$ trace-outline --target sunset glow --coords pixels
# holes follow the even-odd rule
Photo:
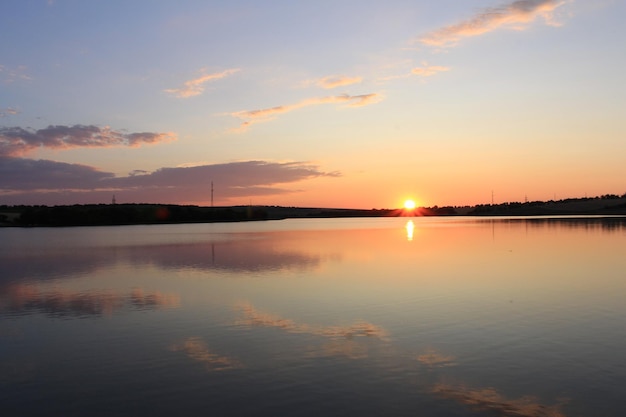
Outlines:
[[[130,9],[125,2],[7,2],[0,17],[0,25],[8,40],[0,46],[0,205],[110,203],[114,194],[118,203],[161,203],[211,205],[277,205],[306,207],[397,208],[406,189],[420,189],[419,207],[543,200],[626,193],[626,173],[623,110],[626,106],[626,57],[624,53],[626,3],[541,0],[491,0],[484,2],[359,2],[352,0],[316,3],[186,1],[159,3],[137,0]]]

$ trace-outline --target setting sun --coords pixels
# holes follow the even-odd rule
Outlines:
[[[404,202],[404,208],[408,210],[412,210],[416,208],[416,204],[414,200],[409,199]]]

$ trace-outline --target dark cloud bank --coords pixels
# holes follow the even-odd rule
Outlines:
[[[295,191],[283,188],[279,185],[322,176],[335,176],[339,174],[322,172],[315,166],[297,162],[281,163],[258,161],[249,161],[179,168],[162,168],[151,173],[139,175],[135,173],[124,177],[117,177],[112,173],[101,171],[89,166],[50,161],[8,157],[0,157],[0,204],[54,204],[99,203],[110,202],[112,193],[117,195],[118,201],[129,202],[185,203],[198,202],[207,202],[210,198],[210,182],[214,181],[217,197],[222,198],[281,194]]]
[[[175,139],[175,135],[168,133],[129,133],[91,125],[75,125],[71,126],[49,126],[43,129],[35,130],[16,127],[0,127],[0,204],[48,204],[105,203],[111,201],[112,193],[122,202],[189,203],[210,201],[211,181],[215,184],[216,194],[220,199],[279,194],[296,191],[282,187],[286,184],[321,176],[337,176],[337,173],[328,173],[320,171],[317,166],[299,162],[280,163],[263,161],[249,161],[186,167],[165,167],[152,172],[136,170],[123,177],[85,165],[23,158],[24,155],[38,148],[64,149],[82,147],[140,146]]]

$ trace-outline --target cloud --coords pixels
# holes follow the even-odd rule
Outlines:
[[[123,146],[135,147],[144,144],[151,144],[175,139],[177,137],[172,133],[154,133],[150,132],[128,133],[113,130],[108,127],[100,127],[92,125],[76,125],[70,126],[52,125],[42,129],[35,130],[18,127],[0,127],[0,156],[21,156],[40,147],[55,149],[67,149],[81,147],[100,147]]]
[[[210,181],[214,181],[221,188],[242,189],[260,186],[269,186],[282,183],[299,181],[313,177],[335,175],[321,172],[315,166],[297,162],[290,162],[280,163],[260,161],[248,161],[188,167],[162,168],[147,175],[138,175],[114,178],[108,182],[117,186],[128,187],[207,187]]]
[[[335,172],[323,172],[317,166],[301,162],[282,162],[250,161],[187,167],[162,168],[150,173],[136,169],[126,176],[116,177],[113,173],[101,171],[89,166],[51,161],[8,157],[0,157],[0,204],[61,204],[88,203],[110,201],[111,193],[115,193],[120,202],[145,202],[176,203],[205,202],[209,200],[210,181],[214,182],[219,202],[230,198],[275,195],[294,192],[298,190],[283,188],[284,184],[293,183],[322,176],[331,177],[340,175]]]
[[[229,69],[221,72],[209,74],[204,74],[194,79],[186,81],[182,88],[169,89],[163,90],[166,92],[180,98],[187,98],[199,95],[203,93],[205,89],[205,84],[211,81],[221,79],[240,71],[240,69],[235,68],[233,69]]]
[[[430,66],[426,65],[422,67],[417,67],[412,69],[411,73],[422,77],[427,77],[435,75],[440,72],[450,71],[450,67],[438,66]]]
[[[78,164],[73,164],[44,160],[36,160],[6,157],[0,157],[0,190],[10,193],[17,193],[40,190],[45,191],[67,189],[93,189],[100,188],[99,184],[104,180],[113,178],[115,174],[99,171],[95,168]]]
[[[131,170],[133,171],[129,172],[128,176],[143,175],[149,174],[149,171],[143,170]]]
[[[243,120],[241,125],[232,131],[238,132],[245,131],[251,124],[272,120],[274,115],[282,114],[306,107],[323,104],[347,103],[351,107],[360,107],[379,102],[381,98],[380,94],[372,93],[371,94],[357,95],[352,96],[346,94],[342,95],[312,98],[304,100],[295,104],[285,105],[262,109],[236,112],[230,115]]]
[[[542,18],[548,25],[558,25],[554,18],[554,13],[556,9],[569,2],[569,0],[517,0],[507,4],[496,7],[484,9],[472,17],[462,22],[441,28],[425,35],[418,40],[422,43],[430,46],[443,47],[449,47],[454,46],[464,38],[485,34],[501,28],[507,28],[519,30],[525,29],[527,25],[538,19]]]
[[[18,110],[10,107],[6,107],[8,108],[0,108],[0,118],[18,114],[19,112]]]
[[[331,89],[339,87],[344,86],[360,83],[362,82],[362,77],[333,76],[329,76],[321,79],[316,82],[317,85],[325,89]]]
[[[31,80],[31,77],[27,73],[27,68],[24,66],[19,66],[14,68],[10,68],[6,66],[0,64],[0,81],[9,84],[14,82],[18,80]]]

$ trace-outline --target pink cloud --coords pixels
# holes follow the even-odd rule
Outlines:
[[[426,77],[435,75],[441,72],[449,71],[450,69],[449,67],[439,66],[430,66],[426,65],[422,67],[417,67],[412,69],[411,73],[422,77]]]
[[[381,98],[380,94],[372,93],[361,95],[341,95],[307,99],[297,103],[288,105],[283,105],[269,108],[231,113],[232,116],[243,120],[241,125],[232,131],[239,132],[244,131],[250,126],[255,123],[272,120],[273,116],[286,113],[306,107],[323,104],[345,103],[351,107],[360,107],[379,102]]]
[[[554,12],[560,7],[569,2],[569,0],[517,0],[508,4],[483,10],[472,17],[459,23],[444,27],[429,33],[419,39],[421,43],[432,46],[443,47],[454,46],[464,38],[476,36],[491,32],[500,28],[507,28],[519,30],[526,28],[528,24],[538,19],[543,19],[548,25],[557,25],[554,19]]]
[[[18,114],[20,112],[16,109],[11,107],[6,107],[8,108],[0,108],[0,117],[5,117]]]
[[[166,92],[180,98],[187,98],[199,95],[203,93],[205,89],[205,84],[211,81],[221,79],[240,71],[240,69],[229,69],[221,72],[209,74],[204,74],[194,79],[186,81],[182,88],[169,89],[163,90]]]
[[[18,127],[0,127],[0,156],[21,156],[41,147],[52,149],[66,149],[82,147],[101,147],[124,146],[136,147],[145,144],[150,144],[177,139],[173,133],[155,133],[151,132],[129,133],[113,130],[108,127],[100,127],[92,125],[76,125],[70,126],[52,125],[42,129],[35,130]]]
[[[339,87],[344,86],[361,83],[362,81],[362,77],[333,76],[329,76],[321,79],[316,82],[317,85],[325,89],[331,89]]]
[[[31,77],[27,73],[27,68],[24,66],[20,66],[13,68],[8,67],[0,64],[0,81],[9,84],[19,80],[31,80]]]

